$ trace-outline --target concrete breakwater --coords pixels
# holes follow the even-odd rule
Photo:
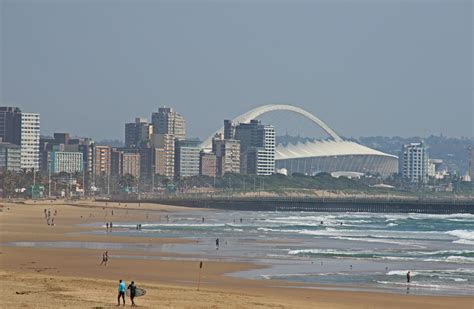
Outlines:
[[[108,199],[109,202],[150,203],[200,208],[252,211],[303,211],[326,212],[370,212],[393,213],[419,213],[436,214],[469,213],[474,214],[474,199],[447,199],[395,198],[365,197],[357,197],[345,198],[335,197],[264,197],[254,196],[250,197],[234,196],[170,196],[165,197],[134,199]]]

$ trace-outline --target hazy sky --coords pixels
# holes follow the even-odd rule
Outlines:
[[[9,1],[1,0],[1,82],[0,105],[20,106],[24,111],[41,113],[41,130],[44,135],[59,131],[96,138],[123,138],[124,124],[139,116],[149,117],[161,105],[172,106],[186,118],[189,135],[204,138],[220,126],[222,119],[236,116],[256,106],[268,103],[290,103],[302,107],[320,117],[337,132],[344,136],[389,135],[413,136],[443,133],[452,136],[473,136],[473,6],[471,1],[374,1],[222,1],[218,2],[192,1]],[[288,119],[298,128],[300,118],[291,115]]]

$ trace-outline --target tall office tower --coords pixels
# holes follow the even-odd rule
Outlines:
[[[10,143],[17,145],[21,145],[21,110],[17,107],[0,107],[0,137],[3,142]]]
[[[106,176],[110,175],[111,152],[110,146],[95,145],[93,151],[93,176]]]
[[[402,177],[407,179],[413,183],[426,183],[428,179],[428,155],[426,147],[424,143],[420,142],[421,143],[413,143],[407,144],[402,146],[402,151],[399,158],[399,173]]]
[[[7,171],[12,171],[17,172],[21,170],[21,155],[20,146],[10,143],[0,142],[0,175]]]
[[[138,147],[149,142],[152,131],[152,125],[148,123],[147,118],[135,118],[135,123],[125,123],[125,141],[126,147]]]
[[[231,139],[222,139],[222,135],[214,137],[212,142],[213,144],[213,151],[216,155],[217,167],[217,176],[223,176],[227,173],[240,173],[240,141]]]
[[[110,175],[113,177],[118,177],[122,176],[122,163],[123,151],[119,150],[115,148],[112,148],[111,151]]]
[[[40,156],[39,152],[40,130],[40,115],[36,113],[21,113],[21,145],[20,143],[21,151],[21,168],[32,169],[39,170],[39,164]]]
[[[215,153],[201,151],[200,154],[199,171],[199,175],[203,176],[216,177],[217,163],[217,161]]]
[[[175,139],[174,135],[170,134],[153,134],[151,140],[151,146],[154,150],[154,158],[153,162],[155,175],[156,174],[162,175],[169,178],[174,178],[174,167]]]
[[[234,139],[235,135],[235,124],[231,121],[233,120],[224,120],[224,139]]]
[[[251,120],[251,123],[243,123],[236,126],[235,133],[235,139],[240,140],[241,160],[241,172],[246,174],[269,175],[273,174],[275,171],[275,131],[273,126],[267,125],[263,125],[257,120]]]
[[[179,113],[175,112],[172,108],[162,107],[156,113],[152,113],[152,117],[153,133],[158,134],[170,134],[174,135],[177,139],[181,140],[185,139],[185,128],[186,124],[184,119]]]
[[[139,148],[140,160],[140,178],[145,179],[151,179],[153,170],[153,164],[154,150],[148,143],[147,145],[143,145]]]
[[[182,177],[187,177],[199,175],[199,170],[200,154],[201,148],[199,147],[200,141],[197,139],[187,139],[183,140],[175,140],[175,176]]]

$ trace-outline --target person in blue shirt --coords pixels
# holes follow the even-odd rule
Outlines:
[[[119,280],[118,293],[118,307],[120,304],[120,298],[122,298],[123,302],[123,306],[125,306],[125,298],[126,284],[121,280]]]

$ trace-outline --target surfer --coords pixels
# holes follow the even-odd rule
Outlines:
[[[130,291],[130,297],[132,304],[131,306],[136,306],[134,302],[134,299],[136,295],[136,286],[134,285],[134,281],[133,281],[129,284],[128,288]]]
[[[118,302],[117,306],[120,306],[120,298],[122,298],[123,302],[123,306],[125,306],[125,295],[126,287],[125,283],[121,280],[119,280],[118,293],[118,299],[117,297]]]
[[[411,278],[410,271],[408,271],[406,277],[407,279],[407,283],[410,283],[411,282]]]

